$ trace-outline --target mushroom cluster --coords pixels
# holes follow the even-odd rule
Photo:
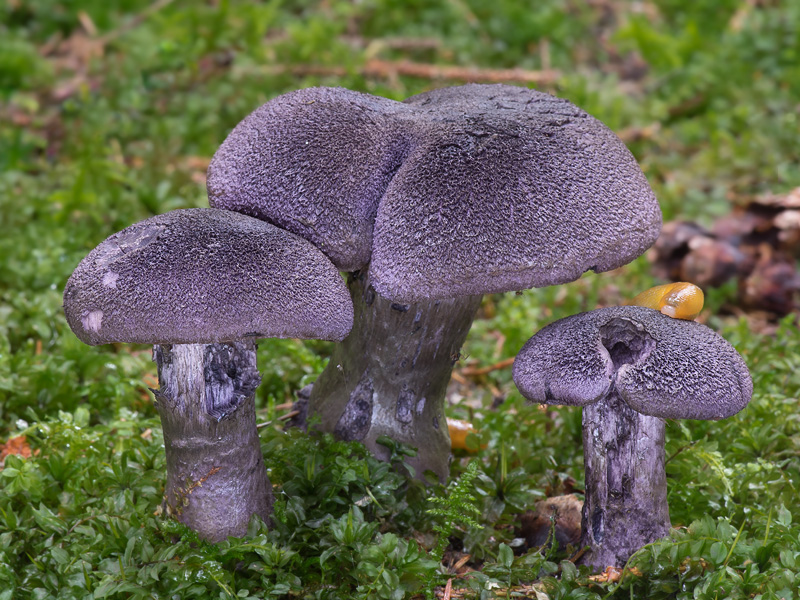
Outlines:
[[[275,98],[241,121],[221,146],[210,164],[207,183],[210,205],[265,219],[314,243],[341,270],[350,273],[348,282],[355,309],[353,332],[335,348],[329,364],[311,389],[308,410],[321,417],[321,428],[347,440],[361,440],[380,458],[389,454],[376,440],[384,434],[419,449],[411,464],[419,473],[430,469],[443,481],[449,472],[449,443],[444,413],[444,397],[450,373],[484,294],[559,284],[575,280],[588,270],[605,271],[619,267],[643,253],[656,240],[662,221],[657,202],[632,154],[609,128],[569,102],[544,93],[512,86],[474,84],[431,91],[397,102],[339,88],[307,88]]]
[[[154,392],[164,427],[168,468],[165,508],[210,541],[243,534],[252,513],[268,518],[272,499],[254,424],[253,393],[259,382],[254,340],[261,337],[317,338],[341,341],[307,397],[309,412],[320,416],[321,428],[343,439],[363,441],[378,457],[388,458],[388,450],[376,442],[382,434],[419,448],[411,465],[419,475],[428,470],[443,481],[449,472],[450,445],[444,412],[446,386],[483,294],[559,284],[575,280],[585,272],[615,269],[640,255],[655,241],[662,223],[658,204],[632,154],[610,129],[568,101],[528,89],[504,85],[468,85],[427,92],[399,102],[338,88],[309,88],[278,97],[253,112],[234,129],[211,160],[207,180],[210,208],[175,211],[149,219],[111,236],[85,258],[67,283],[63,301],[69,324],[85,343],[132,342],[153,344],[161,388]]]

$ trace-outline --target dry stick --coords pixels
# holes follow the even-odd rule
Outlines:
[[[451,379],[455,381],[460,384],[467,384],[467,379],[458,372],[454,370],[451,374]]]
[[[543,85],[553,84],[560,76],[560,72],[556,70],[490,69],[449,65],[438,65],[412,62],[407,60],[393,61],[378,59],[369,59],[360,68],[352,69],[340,66],[324,65],[283,65],[279,64],[256,67],[246,67],[238,69],[241,74],[262,73],[269,75],[291,74],[297,76],[313,75],[342,77],[354,72],[367,77],[376,77],[389,78],[401,75],[426,79],[437,79],[490,82],[495,83],[510,81]]]
[[[463,376],[478,376],[485,375],[491,372],[511,367],[514,363],[515,357],[511,357],[488,366],[479,368],[473,367],[466,367],[460,370],[460,374]]]
[[[452,566],[452,571],[457,574],[460,570],[471,558],[471,554],[467,554],[460,559]]]
[[[449,600],[451,599],[452,589],[452,578],[449,578],[446,584],[443,594],[443,600]]]
[[[278,421],[283,421],[288,420],[300,414],[300,410],[293,410],[274,419]],[[259,429],[271,425],[275,421],[269,421],[257,424],[256,427]]]

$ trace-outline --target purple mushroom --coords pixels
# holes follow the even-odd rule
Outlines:
[[[329,364],[310,391],[309,410],[321,416],[321,427],[349,440],[361,440],[381,458],[389,453],[375,441],[383,434],[419,448],[412,465],[420,472],[429,468],[442,480],[448,475],[449,443],[444,414],[444,397],[451,370],[484,294],[559,284],[577,279],[587,270],[604,271],[619,267],[643,253],[657,237],[662,220],[657,202],[633,156],[608,127],[565,100],[528,89],[504,85],[468,85],[418,94],[402,103],[338,88],[310,88],[275,98],[244,119],[224,142],[209,165],[208,189],[211,206],[239,211],[272,222],[313,242],[348,276],[355,309],[354,331],[334,351]]]
[[[163,428],[168,463],[164,510],[212,542],[245,534],[252,514],[268,519],[273,499],[255,424],[254,393],[261,379],[256,364],[256,338],[287,337],[342,340],[352,327],[352,304],[339,272],[323,254],[304,239],[262,221],[238,213],[214,209],[175,210],[140,222],[106,239],[81,262],[67,282],[64,293],[64,307],[68,323],[80,340],[92,345],[116,342],[153,344],[160,386],[154,393]]]
[[[523,397],[545,404],[582,406],[585,471],[585,502],[583,507],[581,545],[591,547],[582,560],[598,571],[610,565],[623,565],[634,552],[646,544],[667,535],[670,529],[664,459],[665,419],[722,419],[736,414],[749,403],[753,390],[751,376],[741,357],[727,341],[705,325],[692,321],[675,319],[647,307],[625,306],[605,308],[561,319],[540,330],[523,347],[514,363],[513,378]]]

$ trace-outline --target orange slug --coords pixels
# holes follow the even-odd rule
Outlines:
[[[451,442],[451,449],[456,450],[465,450],[469,452],[476,451],[468,448],[466,442],[467,436],[471,433],[477,433],[474,427],[469,422],[462,420],[454,419],[447,417],[447,424]]]
[[[703,307],[704,301],[703,291],[697,286],[691,283],[683,282],[677,282],[653,287],[639,294],[626,304],[651,308],[671,317],[686,320],[694,320],[699,314]]]

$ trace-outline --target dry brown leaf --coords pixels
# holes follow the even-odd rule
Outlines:
[[[594,582],[599,583],[616,583],[620,581],[622,576],[622,568],[612,566],[608,566],[604,572],[597,575],[590,576],[589,579]]]
[[[524,538],[529,548],[552,544],[553,534],[561,549],[569,544],[576,545],[580,537],[581,515],[583,503],[573,494],[552,497],[536,502],[534,510],[529,510],[521,516],[520,525],[518,536]]]
[[[618,583],[622,579],[624,575],[633,575],[639,577],[643,576],[642,575],[641,571],[635,567],[625,569],[609,565],[603,573],[589,577],[590,580],[597,583]]]
[[[10,455],[15,455],[24,458],[30,458],[32,454],[30,447],[27,442],[26,436],[25,435],[9,438],[5,444],[0,445],[0,468],[2,468],[6,457]]]

